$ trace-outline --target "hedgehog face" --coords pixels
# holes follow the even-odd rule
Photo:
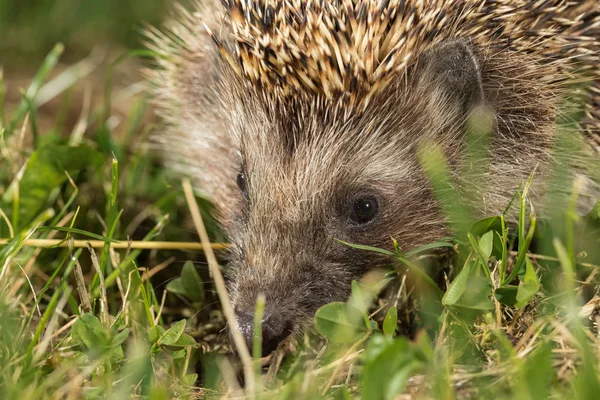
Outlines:
[[[290,101],[279,104],[271,100],[264,101],[259,92],[249,89],[228,108],[237,110],[231,127],[240,150],[240,164],[237,179],[239,205],[230,230],[233,247],[231,262],[231,294],[237,316],[238,326],[251,344],[254,304],[259,293],[266,294],[266,305],[263,332],[264,352],[269,353],[285,338],[302,330],[318,308],[331,301],[344,301],[348,297],[352,280],[359,280],[364,274],[390,262],[371,253],[342,245],[338,240],[390,249],[393,236],[405,249],[427,242],[446,234],[438,210],[416,156],[416,149],[423,139],[439,141],[460,135],[465,117],[472,105],[479,101],[479,77],[471,53],[463,43],[451,43],[439,49],[406,79],[400,79],[363,111],[348,115],[346,106],[323,102],[316,98],[309,101]],[[428,226],[428,233],[423,234],[423,226]]]

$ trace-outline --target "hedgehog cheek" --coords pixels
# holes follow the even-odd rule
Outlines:
[[[431,49],[422,56],[416,66],[415,73],[416,73],[415,82],[417,91],[425,100],[432,112],[439,113],[440,109],[444,111],[448,118],[455,121],[463,121],[473,109],[485,103],[480,70],[477,59],[469,44],[460,40],[453,40],[442,43]]]

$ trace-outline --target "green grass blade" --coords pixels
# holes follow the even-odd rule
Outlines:
[[[11,135],[14,131],[18,124],[25,116],[29,108],[28,102],[24,99],[29,99],[29,101],[33,101],[38,91],[49,74],[55,66],[64,50],[64,46],[61,44],[57,44],[47,56],[26,92],[25,97],[18,108],[15,116],[8,125],[7,135]]]

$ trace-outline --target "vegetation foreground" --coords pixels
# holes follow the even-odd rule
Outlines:
[[[221,275],[211,256],[198,249],[204,223],[217,251],[226,241],[210,216],[210,204],[190,194],[188,184],[166,175],[145,144],[155,126],[149,116],[147,99],[131,88],[112,89],[112,69],[128,58],[122,57],[108,67],[104,91],[108,94],[101,108],[85,106],[73,130],[65,129],[65,110],[69,108],[69,89],[79,81],[81,64],[52,75],[63,48],[59,45],[50,53],[15,107],[4,106],[4,84],[0,87],[0,399],[146,398],[151,399],[222,397],[376,399],[409,398],[562,398],[593,399],[600,393],[600,339],[597,328],[600,306],[598,292],[600,261],[600,205],[585,217],[576,212],[578,182],[562,168],[553,177],[570,193],[545,199],[553,211],[543,220],[528,199],[528,182],[524,182],[504,214],[473,222],[455,191],[439,150],[422,161],[445,210],[454,219],[455,238],[406,252],[397,246],[395,252],[363,248],[388,254],[391,268],[354,284],[349,302],[328,304],[317,312],[313,331],[267,358],[234,357],[228,340],[219,297],[227,294],[212,282]],[[51,123],[39,121],[38,108],[51,99],[61,104]],[[577,143],[561,143],[556,156],[565,158]],[[127,104],[125,115],[115,114],[122,104]],[[260,337],[255,338],[254,355],[259,353]],[[517,224],[509,224],[508,215],[516,215]]]

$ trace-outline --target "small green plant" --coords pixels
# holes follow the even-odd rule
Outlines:
[[[181,276],[170,281],[167,285],[167,291],[184,296],[187,299],[192,302],[193,306],[196,308],[200,308],[205,300],[204,286],[200,276],[192,262],[187,261],[184,265],[181,272]]]

